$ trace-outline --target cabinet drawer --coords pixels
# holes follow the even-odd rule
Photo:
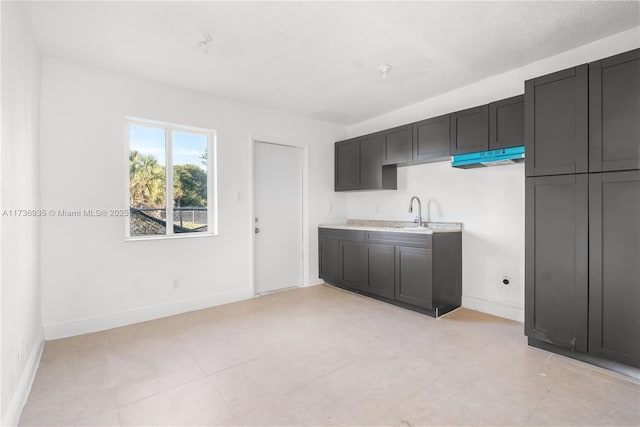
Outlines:
[[[364,231],[358,230],[349,230],[326,228],[319,228],[319,236],[327,238],[339,239],[340,240],[360,241],[364,241]]]
[[[400,245],[405,246],[425,248],[432,248],[432,234],[424,234],[400,232],[385,232],[369,231],[365,233],[365,240],[371,243],[376,243]]]

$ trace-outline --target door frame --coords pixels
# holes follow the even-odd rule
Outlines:
[[[256,249],[254,228],[255,226],[254,220],[256,211],[255,192],[255,147],[256,143],[264,143],[302,149],[302,155],[301,163],[302,171],[302,247],[302,270],[301,287],[306,287],[310,285],[309,276],[310,267],[309,262],[309,256],[310,252],[309,245],[310,240],[309,231],[309,149],[307,145],[267,135],[251,134],[249,138],[250,144],[250,156],[251,160],[250,179],[250,183],[251,205],[249,221],[249,231],[251,235],[250,244],[250,252],[251,256],[250,269],[250,286],[254,297],[258,296],[256,285]]]

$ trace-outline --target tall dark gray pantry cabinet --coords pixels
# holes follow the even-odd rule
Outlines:
[[[525,82],[526,208],[525,229],[525,332],[531,345],[594,363],[615,368],[619,363],[640,368],[640,48],[632,51],[530,80]]]

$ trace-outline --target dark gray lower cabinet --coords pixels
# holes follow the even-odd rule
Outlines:
[[[640,171],[590,174],[589,193],[589,352],[619,362],[640,367],[640,260],[638,256],[640,252]]]
[[[395,276],[395,246],[387,244],[380,244],[368,243],[368,286],[364,290],[383,297],[393,299],[395,294],[394,286]]]
[[[331,281],[337,281],[340,277],[340,241],[336,238],[321,236],[319,239],[319,275]]]
[[[526,178],[525,265],[525,293],[525,330],[528,337],[574,351],[587,352],[588,262],[588,175],[565,175],[531,178]]]
[[[640,171],[613,172],[526,178],[525,299],[525,329],[530,344],[609,367],[610,361],[640,367],[640,248]]]
[[[434,316],[446,313],[461,305],[461,275],[462,265],[460,232],[428,234],[399,232],[360,231],[324,228],[319,228],[319,253],[320,277],[331,284]],[[339,265],[333,265],[337,261]]]
[[[368,277],[368,272],[366,263],[368,254],[366,243],[359,241],[340,240],[341,271],[340,282],[344,285],[355,289],[364,290]]]
[[[430,249],[398,246],[396,253],[396,264],[398,267],[396,273],[396,299],[403,302],[425,308],[429,308],[433,307],[432,300],[433,281],[432,250]]]

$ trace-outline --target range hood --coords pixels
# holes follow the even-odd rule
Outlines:
[[[506,164],[511,164],[524,161],[525,147],[521,146],[488,151],[472,153],[458,155],[454,155],[452,159],[452,166],[460,168],[472,168],[494,166]]]

